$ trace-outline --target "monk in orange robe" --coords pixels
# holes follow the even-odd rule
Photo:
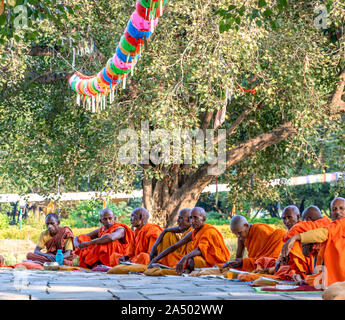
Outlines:
[[[288,259],[282,261],[281,256],[277,259],[269,258],[261,258],[256,261],[257,270],[264,270],[282,280],[294,280],[299,282],[306,278],[307,275],[312,274],[313,271],[314,259],[309,253],[308,248],[303,248],[300,243],[295,243],[290,252]],[[322,216],[320,210],[315,206],[311,206],[304,210],[301,218],[309,221],[301,221],[298,208],[295,206],[287,206],[282,213],[282,219],[285,225],[288,229],[288,232],[284,235],[283,240],[285,242],[293,235],[300,232],[307,227],[311,227],[314,223],[314,229],[316,225],[324,225],[324,223],[315,223],[311,220],[317,219],[321,220]]]
[[[310,206],[304,210],[302,214],[302,221],[293,226],[289,231],[284,237],[284,242],[286,242],[291,236],[311,230],[324,227],[330,224],[333,221],[327,217],[322,217],[321,212],[318,207],[314,206]],[[311,255],[314,260],[316,260],[318,255],[321,248],[321,244],[303,244],[302,247],[303,254],[308,257]],[[316,264],[321,264],[319,263],[316,261]]]
[[[179,241],[183,238],[190,232],[193,230],[191,226],[190,217],[191,213],[191,209],[182,209],[179,213],[177,221],[178,226],[164,229],[156,241],[150,253],[150,261],[159,254],[169,247],[173,245]],[[193,250],[193,242],[191,241],[177,249],[158,261],[161,264],[174,268],[181,258]],[[151,264],[147,267],[150,268]]]
[[[121,257],[119,262],[124,262],[128,261],[137,264],[148,265],[150,261],[150,253],[152,248],[160,234],[163,230],[159,225],[148,223],[149,218],[150,216],[148,211],[144,208],[137,208],[132,211],[130,221],[133,228],[135,228],[134,235],[129,248],[128,254]]]
[[[344,236],[345,232],[345,198],[336,197],[331,204],[331,215],[333,222],[328,225],[328,226],[293,235],[284,245],[282,249],[282,257],[285,258],[288,256],[291,249],[296,242],[307,243],[323,243],[324,249],[322,254],[324,263],[324,266],[319,274],[316,274],[311,277],[310,281],[315,280],[315,284],[324,288],[336,282],[340,282],[345,281],[345,256],[344,254],[345,240]],[[317,279],[320,275],[322,279]],[[319,280],[323,280],[320,285]]]
[[[42,264],[46,262],[56,262],[56,254],[58,249],[62,249],[63,257],[63,265],[73,266],[73,260],[75,256],[74,251],[73,244],[73,240],[74,236],[72,231],[68,226],[60,227],[60,221],[57,215],[53,213],[51,213],[46,216],[45,222],[47,229],[41,233],[38,243],[33,253],[31,252],[27,254],[27,260],[29,260]],[[45,248],[46,249],[46,253],[40,251]]]
[[[300,243],[295,243],[289,254],[288,259],[281,260],[283,259],[279,258],[275,268],[275,275],[279,274],[280,280],[291,280],[300,281],[305,278],[307,274],[312,274],[313,270],[313,258],[305,255],[303,253],[302,247]],[[282,213],[282,219],[284,223],[288,230],[288,232],[284,235],[283,240],[285,242],[290,238],[295,231],[294,227],[296,227],[304,222],[300,221],[300,214],[299,209],[295,206],[287,206]],[[315,214],[315,207],[308,207],[304,213],[305,216]]]
[[[205,223],[206,219],[206,213],[204,209],[199,207],[196,207],[192,209],[190,218],[193,231],[188,233],[185,237],[175,244],[165,250],[152,260],[151,264],[158,261],[178,248],[192,241],[194,242],[193,249],[191,252],[182,257],[176,266],[176,273],[181,274],[184,272],[189,273],[196,268],[204,268],[216,266],[221,267],[230,257],[230,253],[220,232],[216,228],[209,224]]]
[[[92,268],[98,265],[104,265],[113,267],[119,263],[119,258],[128,253],[129,245],[133,237],[133,232],[126,224],[115,222],[114,214],[111,209],[106,208],[101,212],[99,221],[103,226],[87,234],[75,237],[74,241],[74,245],[76,249],[76,254],[79,255],[79,267]]]
[[[257,267],[255,261],[261,257],[278,258],[282,247],[284,243],[283,238],[286,230],[280,229],[275,229],[268,225],[263,223],[257,223],[249,224],[246,218],[240,215],[236,215],[231,220],[230,225],[231,231],[235,234],[238,239],[236,256],[235,260],[231,260],[224,264],[223,268],[228,267],[250,272],[254,271]],[[247,248],[248,258],[243,258],[244,249]]]

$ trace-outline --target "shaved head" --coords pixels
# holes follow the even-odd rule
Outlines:
[[[230,223],[230,227],[232,231],[233,229],[239,227],[237,226],[242,226],[246,224],[248,224],[248,223],[247,219],[243,216],[239,215],[235,215],[231,220]]]
[[[303,211],[302,216],[302,220],[305,221],[314,221],[318,220],[322,218],[322,214],[320,210],[317,206],[309,206]]]
[[[106,212],[107,213],[111,215],[114,215],[112,210],[108,208],[103,209],[100,213],[100,218],[101,220],[103,216]]]
[[[331,203],[331,219],[333,220],[337,220],[341,218],[345,217],[345,199],[341,197],[337,197],[333,199]]]
[[[132,227],[139,228],[139,229],[147,223],[150,217],[150,215],[148,211],[144,208],[142,207],[138,207],[140,208],[137,208],[132,211],[130,220],[132,225]]]
[[[102,225],[107,229],[111,227],[115,222],[115,218],[112,210],[108,208],[106,208],[102,210],[100,214],[100,218],[99,220]]]
[[[247,219],[243,216],[239,215],[236,215],[231,219],[230,224],[230,228],[237,238],[244,241],[248,236],[251,225],[251,224],[248,223]]]
[[[298,208],[294,205],[289,205],[283,209],[282,215],[282,219],[285,225],[288,229],[291,229],[295,224],[299,222],[300,216],[300,212]]]
[[[191,209],[184,208],[179,211],[179,213],[177,221],[179,228],[184,231],[185,230],[189,229],[191,225],[190,219],[191,215]]]
[[[191,214],[190,218],[192,227],[197,230],[201,229],[204,224],[206,220],[206,213],[204,209],[200,207],[196,207],[191,210]]]
[[[193,212],[205,217],[206,219],[206,213],[204,209],[200,207],[196,207],[192,209],[191,214],[193,213]]]

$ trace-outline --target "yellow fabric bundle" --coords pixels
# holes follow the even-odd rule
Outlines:
[[[147,276],[158,276],[173,275],[177,276],[180,274],[177,274],[175,269],[162,269],[158,268],[154,267],[156,268],[151,268],[146,270],[144,273]]]
[[[122,264],[115,266],[111,269],[107,271],[107,274],[125,274],[137,272],[143,272],[148,268],[146,267],[148,266],[139,264],[127,265],[120,265]]]

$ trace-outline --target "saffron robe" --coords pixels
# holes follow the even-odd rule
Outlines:
[[[79,256],[79,266],[85,268],[91,268],[100,263],[107,266],[114,266],[119,263],[118,258],[122,256],[127,255],[130,243],[133,237],[133,231],[126,225],[122,223],[115,222],[112,226],[107,229],[103,226],[99,228],[98,233],[98,238],[99,238],[107,234],[111,234],[121,227],[125,229],[125,234],[124,238],[120,240],[116,240],[105,244],[96,244],[86,247],[82,249],[76,249],[76,252]],[[79,235],[78,238],[79,243],[92,240],[88,235]]]
[[[325,242],[323,255],[325,271],[325,285],[328,286],[336,282],[341,282],[345,281],[345,229],[345,217],[341,218],[341,219],[334,221],[326,227],[328,230],[328,238],[326,242]]]
[[[48,254],[52,254],[56,255],[58,249],[62,249],[62,252],[65,253],[65,246],[66,242],[73,241],[74,236],[72,231],[69,227],[66,226],[62,227],[58,227],[57,234],[50,238],[44,245]],[[42,262],[42,263],[51,261],[49,259],[41,255],[30,252],[27,255],[27,260],[36,261]],[[70,256],[62,260],[64,265],[73,266],[73,260],[75,256],[74,252],[72,249]]]
[[[248,258],[243,258],[243,263],[241,268],[238,269],[250,272],[256,269],[255,261],[262,257],[266,257],[273,258],[277,259],[280,254],[283,243],[284,245],[283,238],[286,231],[282,229],[275,229],[268,225],[263,223],[254,223],[251,227],[248,235],[245,241],[244,246],[246,247],[248,254]]]
[[[194,243],[193,251],[198,247],[201,252],[203,256],[198,256],[194,257],[194,268],[205,268],[212,267],[216,265],[221,268],[230,258],[230,254],[229,250],[226,246],[222,235],[215,227],[209,224],[204,224],[202,228],[197,231],[193,229],[192,235],[192,239]]]
[[[180,260],[181,258],[189,253],[193,250],[194,244],[192,240],[184,245],[178,248],[166,256],[159,260],[159,263],[176,269],[176,265]],[[167,232],[160,243],[157,247],[157,254],[159,254],[166,249],[171,246],[175,244],[186,236],[189,232],[194,229],[191,227],[182,234],[170,232]]]
[[[149,254],[153,246],[163,229],[159,226],[155,224],[147,223],[139,230],[136,229],[134,232],[134,236],[130,244],[128,255],[131,261],[132,262],[137,264],[148,265],[150,261]]]

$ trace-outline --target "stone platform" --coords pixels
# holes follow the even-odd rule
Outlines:
[[[322,300],[321,293],[257,293],[248,284],[215,278],[185,277],[170,276],[154,277],[133,274],[129,275],[109,275],[105,273],[60,271],[46,271],[30,270],[20,271],[8,269],[0,269],[0,300],[126,300],[240,300]]]

